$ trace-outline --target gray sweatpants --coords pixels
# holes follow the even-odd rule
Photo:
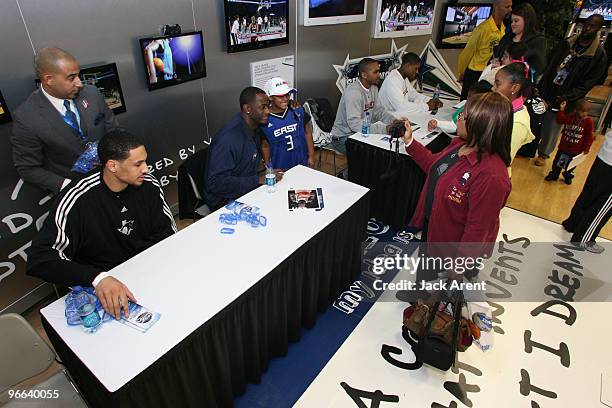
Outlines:
[[[548,158],[554,150],[558,142],[560,133],[563,125],[557,123],[556,118],[557,111],[550,111],[545,112],[542,118],[541,139],[538,148],[538,153],[541,157]]]

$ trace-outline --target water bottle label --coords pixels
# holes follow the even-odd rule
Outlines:
[[[269,186],[274,186],[276,182],[276,178],[275,174],[267,174],[265,178],[266,185]]]
[[[79,309],[79,313],[84,327],[89,328],[97,326],[100,322],[100,318],[98,313],[94,305],[90,303],[84,305]]]

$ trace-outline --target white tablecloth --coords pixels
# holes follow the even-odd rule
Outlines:
[[[219,214],[227,210],[221,209],[113,269],[111,273],[126,284],[135,295],[139,303],[161,314],[161,319],[145,335],[116,321],[106,323],[95,335],[87,334],[79,327],[68,327],[64,315],[64,298],[60,299],[40,310],[43,316],[69,347],[110,392],[114,392],[140,373],[205,322],[211,318],[261,279],[312,237],[333,221],[367,193],[368,189],[303,166],[297,166],[287,172],[273,194],[268,194],[262,186],[244,196],[239,200],[259,207],[268,220],[267,227],[254,229],[244,223],[239,224],[234,235],[222,235],[219,231],[224,225],[218,221]],[[293,188],[319,188],[323,189],[325,208],[321,211],[288,211],[287,190]]]

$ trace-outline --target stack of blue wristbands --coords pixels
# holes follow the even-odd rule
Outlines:
[[[239,221],[246,221],[250,226],[254,228],[260,227],[265,227],[267,224],[267,218],[259,213],[253,213],[249,207],[243,208],[237,213],[234,212],[230,213],[223,213],[219,215],[219,221],[224,224],[229,225],[237,225]],[[236,231],[233,228],[225,227],[219,231],[223,234],[232,234]]]

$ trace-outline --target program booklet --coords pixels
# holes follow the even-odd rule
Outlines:
[[[303,209],[319,211],[324,208],[324,204],[322,188],[317,188],[313,189],[288,189],[288,208],[291,212],[296,209]]]
[[[159,320],[161,316],[160,314],[135,303],[129,302],[129,316],[121,318],[120,322],[128,326],[138,330],[144,333],[149,329]]]

